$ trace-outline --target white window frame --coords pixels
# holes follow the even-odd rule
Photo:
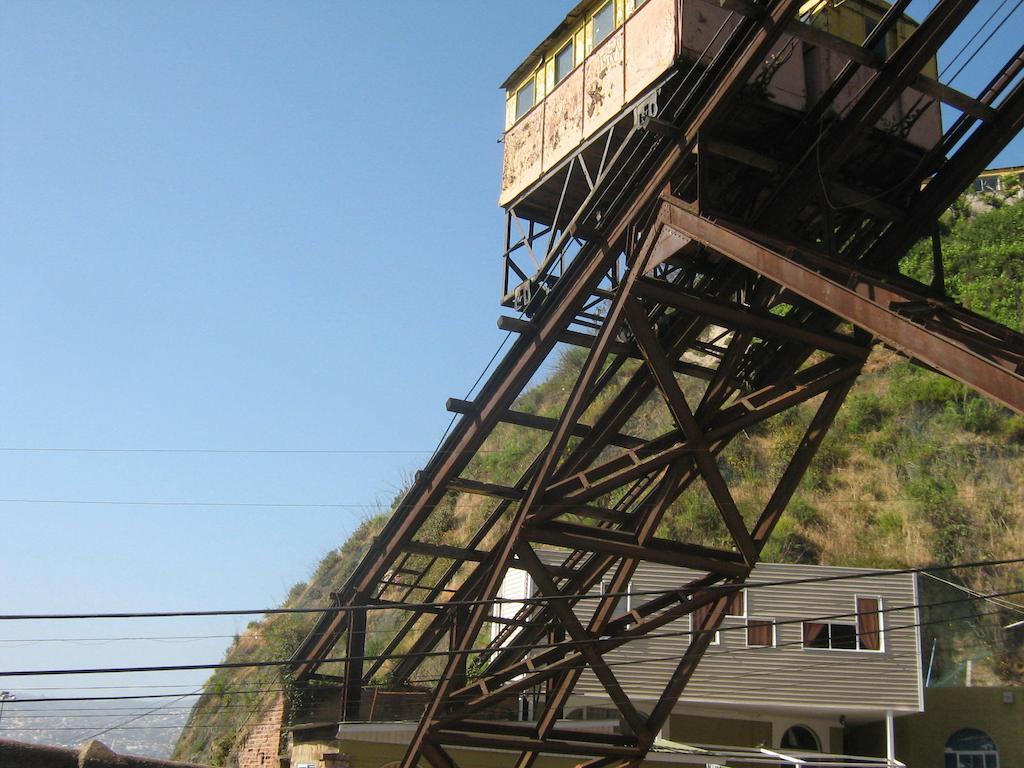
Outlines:
[[[554,82],[556,86],[569,76],[575,70],[576,64],[575,37],[570,37],[555,53],[552,57],[552,66]],[[559,57],[567,50],[565,49],[570,49],[572,58],[571,64],[566,72],[559,78],[558,61]]]
[[[730,598],[734,595],[739,595],[742,597],[743,607],[743,613],[737,614],[726,613],[723,618],[740,618],[744,619],[748,618],[749,609],[747,600],[748,600],[747,588],[742,588],[730,594]],[[725,609],[728,610],[728,604]]]
[[[522,83],[519,87],[515,89],[513,96],[513,107],[514,121],[517,122],[527,115],[537,104],[537,76],[535,72],[531,77]],[[522,112],[519,111],[519,96],[522,91],[531,86],[533,91],[532,103]]]
[[[696,632],[694,620],[695,613],[691,612],[688,617],[689,619],[689,628],[691,643],[696,636]],[[715,633],[710,645],[720,645],[721,641],[721,637],[720,630],[716,628]]]
[[[615,0],[608,0],[592,13],[588,22],[589,30],[589,36],[591,45],[590,50],[593,50],[600,46],[604,41],[611,37],[617,28],[616,21],[616,13]],[[596,17],[609,7],[611,8],[612,19],[611,26],[607,34],[599,40],[596,38]]]
[[[886,629],[884,624],[883,599],[881,595],[875,594],[855,594],[853,599],[854,611],[853,621],[852,625],[842,621],[816,621],[806,620],[801,622],[801,648],[808,651],[834,653],[858,653],[883,654],[887,651],[886,634]],[[829,647],[823,647],[807,646],[805,640],[806,634],[804,630],[805,625],[809,623],[842,626],[852,626],[856,648],[837,648],[831,647],[831,632],[829,632]],[[878,601],[878,606],[880,645],[878,650],[861,647],[857,618],[858,614],[857,603],[857,598],[870,598]]]
[[[859,623],[856,615],[855,617],[855,624],[857,643],[857,650],[869,653],[885,653],[887,649],[884,605],[883,597],[879,594],[863,593],[856,593],[854,596],[854,608],[857,613],[857,603],[860,598],[877,600],[878,610],[877,614],[879,625],[878,629],[879,637],[879,649],[862,648],[860,638]]]

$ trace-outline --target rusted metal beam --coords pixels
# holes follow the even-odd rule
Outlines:
[[[669,196],[664,202],[672,208],[671,225],[721,253],[865,330],[894,348],[988,395],[1019,413],[1024,413],[1024,378],[1021,374],[974,350],[935,331],[927,329],[890,309],[890,305],[906,300],[906,292],[897,292],[880,281],[851,275],[851,282],[843,285],[802,264],[794,258],[785,256],[738,235],[715,223],[692,214]]]
[[[515,501],[522,499],[524,494],[520,489],[468,478],[459,477],[450,479],[448,486],[450,491],[486,496]]]
[[[557,424],[557,419],[530,414],[520,411],[510,410],[500,419],[505,423],[551,432]],[[471,415],[475,413],[473,401],[451,398],[446,402],[447,411],[467,415]],[[613,445],[626,448],[633,448],[643,444],[643,439],[623,434],[617,434],[609,441]],[[573,435],[577,437],[585,437],[589,435],[592,428],[584,424],[577,424],[573,429]]]
[[[638,286],[638,295],[650,301],[660,303],[705,316],[729,328],[751,331],[765,336],[786,338],[804,343],[811,347],[854,359],[864,359],[866,352],[865,347],[857,344],[850,338],[834,333],[812,331],[770,313],[761,313],[751,308],[723,301],[695,296],[681,290],[672,288],[664,283],[645,278]]]
[[[628,321],[670,412],[677,424],[683,432],[692,451],[692,456],[737,548],[748,565],[753,565],[754,550],[753,543],[742,517],[701,428],[688,404],[684,395],[671,371],[665,352],[648,323],[647,315],[637,303],[631,302],[625,307]]]
[[[452,559],[458,561],[470,561],[481,562],[486,559],[486,553],[479,550],[473,549],[419,541],[409,541],[402,546],[404,550],[413,554],[427,555],[432,557]]]
[[[839,205],[860,209],[876,217],[889,221],[902,221],[905,212],[900,208],[889,204],[869,193],[855,189],[835,180],[829,180],[828,185],[831,198]],[[747,147],[740,146],[720,138],[713,137],[702,143],[701,148],[718,155],[773,174],[783,175],[792,172],[791,166]]]
[[[710,379],[714,372],[713,370],[695,363],[679,360],[674,363],[674,368],[676,372],[697,377],[703,379]],[[560,342],[569,344],[582,348],[590,348],[593,344],[596,337],[592,334],[575,331],[566,331],[560,337]],[[498,326],[503,330],[508,330],[520,333],[532,333],[534,328],[532,323],[516,318],[500,316]],[[618,342],[609,345],[609,351],[613,354],[622,355],[628,358],[638,360],[642,358],[635,346]]]
[[[801,371],[788,379],[747,394],[716,415],[706,436],[714,452],[716,444],[720,448],[739,431],[827,391],[837,382],[846,380],[851,374],[849,361],[829,359]],[[564,503],[587,503],[600,497],[624,483],[652,473],[689,454],[693,450],[683,441],[680,433],[672,432],[649,442],[647,448],[630,456],[615,458],[569,477],[552,486],[550,492]],[[859,362],[853,369],[859,369]]]
[[[746,573],[749,567],[732,552],[716,550],[667,540],[653,539],[642,546],[628,536],[609,530],[589,528],[568,523],[547,523],[543,525],[527,528],[525,534],[531,541],[554,546],[612,554],[621,557],[704,571],[712,571],[735,575]]]
[[[870,46],[859,45],[829,32],[812,26],[794,18],[786,25],[786,32],[814,46],[829,50],[849,59],[857,65],[877,70],[883,66],[884,59],[872,50]],[[919,72],[910,83],[910,87],[980,119],[991,120],[996,114],[990,107],[979,100]],[[720,0],[722,7],[747,17],[761,17],[764,9],[749,0]],[[878,26],[884,33],[887,29],[881,22]],[[904,2],[900,4],[905,8],[910,2]]]
[[[344,689],[343,712],[345,720],[350,721],[360,720],[361,699],[363,680],[363,664],[366,648],[367,612],[365,607],[348,611],[349,615],[346,646],[346,659],[344,663]]]
[[[645,723],[600,653],[592,643],[599,638],[586,630],[569,605],[560,598],[550,601],[550,609],[572,640],[579,644],[580,652],[588,663],[591,671],[598,679],[625,721],[635,733],[647,735]],[[548,574],[546,569],[529,544],[524,542],[517,550],[517,556],[542,593],[549,596],[561,597],[560,592]]]

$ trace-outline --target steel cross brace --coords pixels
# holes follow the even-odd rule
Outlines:
[[[792,28],[796,1],[767,3],[731,37],[722,59],[682,115],[678,140],[669,144],[623,205],[605,217],[605,229],[583,246],[474,402],[457,404],[464,417],[415,483],[334,603],[343,610],[323,617],[296,655],[296,676],[307,679],[341,636],[347,636],[346,713],[357,714],[360,686],[377,673],[389,670],[396,684],[415,683],[430,654],[442,649],[446,664],[403,764],[411,766],[421,757],[438,768],[453,768],[452,748],[480,746],[519,753],[517,768],[528,768],[540,752],[589,756],[589,768],[640,761],[688,681],[724,611],[725,603],[761,552],[862,365],[872,339],[887,341],[926,363],[941,357],[962,380],[1011,404],[1020,394],[1018,336],[952,305],[918,293],[915,286],[853,263],[857,259],[887,270],[977,168],[1020,127],[1024,101],[1019,83],[1001,102],[996,97],[1014,81],[1012,61],[981,98],[985,121],[948,160],[926,157],[922,167],[939,166],[939,173],[924,191],[839,217],[827,239],[839,243],[844,262],[756,230],[756,219],[716,221],[672,193],[686,185],[695,146],[722,147],[714,132],[783,30]],[[754,514],[737,506],[718,463],[741,430],[820,397],[814,417],[764,508]],[[607,654],[700,609],[696,632],[652,712],[644,717],[630,702]],[[918,69],[917,62],[955,26],[964,6],[943,0],[940,11],[907,50],[880,68],[866,102],[832,136],[858,136]],[[558,417],[513,410],[514,400],[558,342],[568,341],[588,347],[587,358]],[[712,548],[659,536],[659,523],[678,495],[701,485],[708,490],[730,535],[731,546]],[[544,443],[513,486],[473,477],[471,460],[499,426],[545,434]],[[575,730],[559,720],[571,694],[586,669],[592,671],[629,726],[626,732],[611,735]],[[417,539],[435,508],[459,491],[496,499],[479,532],[460,542]],[[684,566],[697,574],[615,617],[616,593],[625,591],[637,566],[646,561]],[[379,605],[411,604],[406,619],[381,659],[362,670],[364,623],[358,608],[374,600]],[[496,618],[491,604],[507,568],[523,568],[532,574],[540,592],[487,642],[485,626]],[[652,438],[635,434],[634,419],[651,397],[660,400],[676,422],[672,430]],[[540,692],[536,723],[486,722],[520,694]],[[788,195],[775,204],[781,222],[801,211],[807,196]],[[538,554],[541,543],[566,548],[556,560]],[[880,223],[870,217],[894,206],[905,214]],[[849,320],[866,332],[838,333],[839,317]],[[593,591],[608,577],[612,593],[599,597]],[[771,312],[784,304],[794,306],[783,318]],[[599,302],[609,303],[606,316],[593,311]],[[412,653],[395,654],[411,638]],[[676,374],[701,387],[682,387]]]

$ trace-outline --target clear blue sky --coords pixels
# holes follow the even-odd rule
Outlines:
[[[409,474],[421,465],[448,422],[444,398],[463,395],[496,347],[502,219],[498,206],[503,100],[496,86],[568,10],[571,1],[459,2],[45,2],[8,0],[0,20],[0,342],[7,363],[0,381],[3,429],[0,433],[0,604],[5,612],[255,607],[274,605],[379,502],[386,505]],[[0,643],[0,669],[217,661],[226,639],[185,642]],[[246,619],[0,625],[0,640],[155,635],[231,635]],[[206,673],[113,678],[0,680],[0,690],[52,685],[195,684]],[[103,453],[11,450],[27,448],[138,448],[354,451],[346,454]],[[35,503],[14,500],[148,501],[352,505],[345,507],[205,507]],[[1005,55],[1016,34],[1009,27],[991,48]],[[1019,164],[1019,151],[1001,160]]]

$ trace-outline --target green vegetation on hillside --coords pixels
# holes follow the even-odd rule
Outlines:
[[[915,366],[880,348],[871,357],[765,552],[765,560],[879,567],[918,566],[944,562],[1019,557],[1024,551],[1024,420],[953,381]],[[1024,204],[1016,203],[970,218],[961,204],[946,216],[944,244],[947,289],[963,305],[1016,329],[1024,329]],[[254,689],[282,689],[282,667],[218,670],[210,680],[175,753],[176,758],[224,765],[247,725],[274,696]],[[922,613],[926,649],[935,648],[934,681],[956,681],[958,657],[975,656],[974,681],[1022,680],[1024,652],[1017,637],[998,630],[1003,615],[981,616],[970,622],[956,621],[969,612],[992,614],[990,603],[972,603]],[[741,509],[751,516],[761,507],[813,414],[813,403],[783,414],[739,436],[722,456],[721,465]],[[386,519],[384,515],[365,522],[341,548],[328,553],[308,582],[294,586],[285,604],[290,607],[321,606],[341,585]],[[306,634],[315,616],[289,613],[254,622],[226,653],[230,662],[286,659]],[[546,435],[505,426],[497,428],[466,474],[498,483],[514,484]],[[693,490],[676,501],[663,521],[661,535],[709,545],[723,545],[728,535],[708,494]],[[487,509],[485,498],[451,494],[431,516],[432,536],[462,542],[479,529]],[[557,417],[583,358],[583,350],[569,349],[547,380],[520,397],[521,409]],[[1024,589],[1024,570],[1001,568],[966,571],[944,576],[969,588],[988,592]],[[650,438],[670,428],[669,414],[654,398],[627,427],[632,434]],[[922,243],[904,260],[904,272],[924,282],[931,282],[931,247]],[[368,654],[383,648],[388,636],[387,618],[373,617]],[[922,578],[922,601],[950,600],[949,586]],[[226,697],[220,694],[240,689],[254,692]],[[618,375],[622,381],[632,369],[625,365]]]

